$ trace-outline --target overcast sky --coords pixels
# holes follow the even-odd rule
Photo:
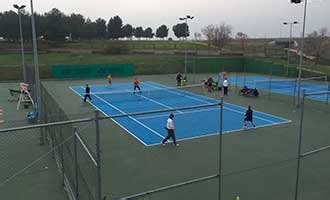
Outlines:
[[[285,21],[292,21],[297,20],[301,24],[295,25],[293,33],[296,37],[302,33],[303,4],[293,4],[289,3],[290,0],[193,0],[34,0],[34,6],[35,12],[42,13],[48,12],[55,7],[67,14],[75,13],[79,13],[94,20],[100,17],[108,21],[113,15],[119,15],[122,19],[124,24],[128,23],[134,26],[152,27],[155,30],[160,24],[165,24],[171,29],[173,25],[179,22],[178,18],[187,14],[195,16],[189,23],[192,36],[194,32],[201,32],[201,28],[209,24],[218,24],[224,22],[232,26],[234,35],[240,31],[247,33],[251,37],[286,37],[289,33],[289,27],[281,24]],[[308,33],[326,26],[330,32],[330,0],[308,0],[306,28],[306,33]],[[30,10],[29,4],[30,0],[0,0],[0,12],[6,11],[12,9],[12,4],[26,4]]]

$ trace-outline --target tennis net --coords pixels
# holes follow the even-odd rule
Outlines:
[[[298,79],[271,79],[267,80],[255,81],[255,88],[267,90],[280,89],[296,89],[298,85]],[[317,90],[322,90],[327,87],[327,76],[317,76],[319,77],[315,77],[303,78],[301,80],[301,86],[305,89],[311,88]]]
[[[203,84],[196,84],[194,85],[185,86],[177,87],[169,87],[159,86],[145,89],[141,88],[143,90],[134,92],[135,91],[129,89],[125,90],[110,91],[100,92],[91,92],[91,95],[102,101],[105,101],[109,103],[126,102],[140,102],[144,101],[155,102],[163,102],[176,105],[177,106],[186,106],[190,104],[190,103],[194,105],[207,104],[217,103],[218,101],[214,99],[207,97],[207,93],[209,92],[205,89]]]

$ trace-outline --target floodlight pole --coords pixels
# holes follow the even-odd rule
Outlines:
[[[185,41],[187,45],[187,41],[188,25],[188,19],[192,20],[194,17],[195,16],[186,15],[186,16],[182,18],[178,18],[181,20],[185,20],[185,25],[186,23],[185,30]],[[185,49],[185,71],[184,73],[186,78],[187,74],[187,46]]]
[[[301,40],[300,57],[299,67],[298,80],[298,85],[297,98],[297,102],[296,106],[298,109],[300,103],[301,83],[302,68],[303,60],[304,44],[305,28],[306,20],[307,4],[307,0],[305,0],[304,11],[303,28],[302,38]]]
[[[218,200],[221,200],[222,192],[222,159],[223,141],[223,118],[224,98],[222,95],[220,103],[220,115],[219,132],[219,157],[218,159],[219,163],[219,167],[218,172],[219,170],[218,189]]]
[[[25,64],[24,46],[24,45],[22,26],[21,14],[21,10],[25,8],[26,7],[25,5],[19,6],[15,4],[15,5],[12,6],[17,9],[18,13],[19,25],[20,36],[21,50],[22,61],[23,73],[23,82],[26,83],[27,83],[27,72]]]
[[[290,25],[290,31],[289,40],[288,49],[288,53],[287,58],[288,56],[287,61],[287,74],[289,77],[289,73],[290,57],[290,52],[292,37],[292,30],[293,24],[298,24],[298,22],[297,21],[291,22],[290,23],[286,22],[282,23],[285,25],[291,24]]]
[[[39,67],[38,56],[37,45],[37,41],[36,34],[35,23],[33,7],[33,0],[30,0],[31,12],[31,20],[32,28],[33,46],[34,59],[35,69],[35,83],[36,97],[38,113],[38,118],[40,121],[41,111],[41,91],[40,86]]]
[[[188,48],[187,45],[188,47],[187,42],[187,31],[188,27],[187,20],[188,19],[186,16],[185,21],[186,24],[185,29],[185,41],[187,46],[186,45],[185,52],[185,78],[187,75],[187,48]]]

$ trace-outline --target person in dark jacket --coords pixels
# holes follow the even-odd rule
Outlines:
[[[90,102],[92,100],[90,94],[90,88],[88,84],[86,84],[84,97],[83,101],[84,100],[85,103],[86,101],[86,99],[89,98]]]
[[[247,124],[247,122],[250,122],[251,124],[254,128],[256,127],[254,123],[253,122],[253,112],[250,105],[249,104],[247,111],[246,109],[245,117],[243,123],[243,129],[246,128]]]
[[[176,74],[177,86],[181,86],[182,76],[180,72],[178,72],[177,76]]]

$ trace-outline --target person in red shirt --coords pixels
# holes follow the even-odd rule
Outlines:
[[[107,77],[107,78],[109,85],[110,87],[112,83],[112,75],[110,73]]]
[[[139,81],[136,77],[133,82],[134,84],[134,92],[133,93],[135,94],[137,88],[139,91],[140,94],[141,92],[141,90],[139,86]]]

